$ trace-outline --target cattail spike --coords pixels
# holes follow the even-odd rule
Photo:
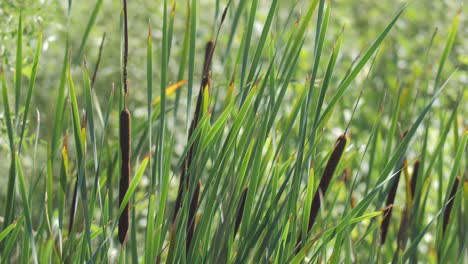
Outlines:
[[[127,108],[123,109],[120,115],[120,145],[122,157],[121,174],[119,190],[119,206],[120,206],[127,191],[129,186],[130,178],[130,163],[131,129],[131,118],[130,113]],[[129,225],[129,204],[127,203],[123,212],[119,217],[118,232],[119,240],[121,244],[124,244],[127,236]]]
[[[397,165],[397,169],[395,177],[395,179],[393,179],[391,187],[387,197],[386,204],[388,206],[393,205],[396,195],[399,181],[404,165],[402,164],[406,164],[406,159],[403,159],[403,163],[398,163]],[[387,212],[384,216],[381,226],[381,245],[385,244],[386,236],[387,235],[391,217],[392,213],[392,210],[393,206],[389,208]],[[403,140],[405,136],[406,138],[407,131],[406,131],[402,134],[402,138]]]
[[[184,159],[184,161],[182,165],[181,179],[180,180],[178,191],[175,203],[173,215],[172,219],[172,223],[174,223],[176,219],[177,215],[182,203],[182,199],[185,181],[186,161]]]
[[[197,211],[200,192],[201,186],[201,182],[199,181],[197,185],[191,200],[189,211],[189,214],[187,226],[187,231],[186,250],[188,254],[188,252],[190,247],[194,232],[195,228],[196,216],[196,211]]]
[[[310,232],[315,222],[317,216],[320,209],[321,203],[321,197],[325,196],[327,190],[332,178],[338,164],[344,151],[347,142],[347,138],[345,134],[341,134],[337,140],[333,151],[327,163],[319,184],[319,186],[315,193],[314,197],[312,201],[308,226],[308,232]]]
[[[206,43],[205,58],[203,68],[202,76],[202,80],[199,94],[199,98],[202,97],[204,90],[209,84],[209,80],[211,64],[215,45],[212,39]]]
[[[239,201],[239,205],[238,205],[236,221],[234,231],[234,236],[236,235],[240,226],[241,222],[243,216],[245,203],[248,190],[248,186],[247,188],[245,188],[241,194]]]
[[[414,199],[415,194],[417,179],[419,171],[420,162],[421,161],[417,160],[414,165],[413,172],[410,185],[411,196],[414,201]]]
[[[450,219],[450,215],[453,205],[454,201],[457,191],[460,182],[460,178],[459,176],[455,178],[455,181],[452,187],[449,198],[449,201],[444,211],[443,228],[442,226],[443,234],[444,236],[447,228]]]
[[[102,54],[103,46],[106,38],[106,34],[104,31],[104,34],[103,34],[99,48],[98,57],[96,63],[96,64],[91,81],[91,88],[94,88],[94,86],[96,78],[100,63]]]
[[[68,230],[69,234],[72,232],[74,224],[76,211],[77,199],[78,179],[75,184],[72,201],[72,205],[70,215],[69,229]]]
[[[202,80],[201,86],[197,100],[196,106],[193,118],[189,130],[188,138],[189,140],[198,124],[200,117],[202,106],[203,91],[209,82],[209,70],[211,66],[211,58],[215,45],[211,39],[206,46],[205,59],[203,67]],[[192,162],[192,158],[194,153],[194,147],[196,144],[194,143],[190,148],[183,162],[181,172],[181,177],[179,185],[178,192],[175,204],[172,222],[174,222],[179,211],[182,205],[182,199],[184,190],[183,185],[188,186],[189,178],[188,171]]]

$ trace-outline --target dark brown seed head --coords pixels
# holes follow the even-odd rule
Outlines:
[[[130,113],[126,107],[121,113],[120,118],[120,145],[122,157],[121,174],[119,189],[119,206],[120,206],[127,191],[129,186],[130,178],[130,152],[131,140],[130,142],[131,134],[131,118]],[[123,212],[119,219],[118,232],[120,244],[124,244],[127,236],[129,225],[129,204],[127,203]]]
[[[343,182],[349,183],[351,180],[351,170],[348,166],[347,168],[345,168],[343,172],[344,176],[343,180],[345,181]]]
[[[187,234],[186,249],[188,253],[188,249],[189,250],[193,235],[195,229],[196,213],[198,206],[199,197],[200,193],[201,186],[201,182],[199,181],[197,185],[191,200],[189,211],[188,223],[187,228]]]
[[[240,226],[243,215],[246,198],[248,190],[248,186],[247,188],[245,188],[241,194],[239,201],[237,212],[236,223],[235,222],[234,236],[236,235],[238,230]]]
[[[198,124],[200,118],[202,107],[203,92],[205,88],[209,85],[209,72],[211,65],[211,61],[213,54],[215,45],[212,39],[206,45],[204,66],[203,64],[202,80],[194,114],[189,131],[188,138],[189,140]],[[183,185],[188,186],[190,176],[187,171],[191,164],[192,159],[194,152],[194,147],[196,144],[194,143],[190,148],[184,160],[181,171],[181,179],[179,185],[173,216],[172,221],[173,222],[175,221],[177,214],[182,205],[182,199],[184,190]]]
[[[202,79],[205,79],[203,78],[208,77],[210,66],[211,68],[211,63],[214,49],[214,45],[215,45],[213,40],[211,40],[207,42],[205,50],[205,57],[204,62],[202,75]],[[202,88],[204,88],[204,87],[202,84]]]
[[[321,203],[321,196],[325,196],[327,190],[332,178],[338,164],[344,151],[347,142],[347,138],[345,134],[340,135],[336,142],[334,149],[327,163],[319,184],[319,187],[315,193],[314,197],[312,201],[309,220],[308,229],[309,233],[315,222],[316,217],[320,209]]]
[[[185,166],[186,162],[185,159],[182,165],[181,176],[177,195],[175,203],[172,221],[173,224],[175,222],[177,214],[181,206],[182,202],[182,198],[185,182],[185,173],[186,169]]]
[[[400,250],[404,250],[405,249],[408,235],[409,219],[409,213],[407,209],[408,208],[405,208],[402,213],[400,225],[397,239]]]
[[[411,180],[410,188],[411,194],[412,199],[414,199],[416,186],[418,174],[419,172],[420,161],[418,160],[417,160],[414,165],[413,172]]]
[[[76,181],[73,194],[72,201],[72,205],[70,215],[69,230],[68,228],[69,234],[72,232],[74,224],[76,211],[77,199],[77,195],[78,181]]]
[[[224,21],[227,14],[228,8],[231,2],[231,0],[229,0],[226,6],[223,11],[221,18],[220,26],[222,25]]]
[[[455,181],[452,187],[449,198],[449,201],[444,211],[443,230],[443,234],[445,234],[446,229],[448,225],[450,219],[450,215],[453,205],[454,201],[457,191],[460,182],[460,178],[459,176],[455,178]]]
[[[403,165],[401,168],[397,168],[398,170],[391,184],[392,184],[389,192],[387,196],[386,204],[387,206],[391,206],[388,210],[384,216],[381,226],[381,245],[385,244],[386,237],[388,230],[392,213],[392,210],[394,202],[396,196],[397,190],[398,185],[402,170],[403,170],[406,163],[406,157],[403,161]],[[408,132],[408,130],[407,130],[402,133],[401,137],[402,141],[406,136]],[[397,166],[401,166],[398,163],[397,164]]]
[[[402,168],[396,173],[394,181],[393,179],[392,185],[389,192],[387,197],[386,204],[388,206],[393,205],[396,196],[397,190],[398,185],[402,169]],[[394,207],[389,207],[388,211],[386,213],[382,222],[381,229],[381,244],[383,245],[385,242],[386,236],[388,231],[390,220],[392,213],[392,208]]]

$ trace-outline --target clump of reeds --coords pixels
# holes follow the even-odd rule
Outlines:
[[[120,146],[122,158],[121,169],[121,174],[119,186],[119,208],[121,205],[125,195],[129,187],[131,166],[130,165],[131,130],[131,116],[127,107],[128,85],[127,72],[128,50],[128,38],[127,15],[127,5],[126,0],[123,0],[124,18],[124,45],[123,68],[124,105],[124,109],[121,111],[120,118]],[[127,203],[122,213],[119,217],[118,230],[119,243],[124,244],[126,240],[129,227],[129,203]]]
[[[211,65],[212,59],[221,27],[226,17],[228,8],[231,1],[228,2],[222,14],[220,24],[214,41],[212,40],[208,41],[206,45],[204,62],[202,72],[202,79],[197,101],[196,107],[192,121],[189,129],[188,138],[189,140],[192,135],[199,122],[202,107],[201,107],[204,91],[209,88],[210,72]],[[182,198],[184,190],[184,184],[186,189],[188,187],[189,177],[187,174],[188,169],[189,169],[192,162],[194,151],[196,144],[196,140],[190,148],[183,162],[181,173],[181,177],[176,200],[172,220],[173,224],[182,205]]]
[[[444,211],[444,217],[443,221],[442,230],[443,235],[444,235],[447,228],[448,224],[450,220],[450,216],[452,209],[454,201],[457,191],[458,187],[460,183],[460,178],[459,176],[455,178],[455,181],[452,187],[449,198],[448,199],[448,203]]]

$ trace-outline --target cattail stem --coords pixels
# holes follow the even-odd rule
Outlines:
[[[315,222],[317,216],[320,209],[321,203],[321,196],[324,197],[327,191],[329,185],[332,179],[334,173],[344,151],[347,141],[346,133],[342,135],[340,135],[336,142],[334,149],[327,163],[319,184],[319,186],[315,194],[311,204],[311,208],[310,213],[308,227],[308,232],[310,232]]]
[[[189,251],[194,232],[195,228],[196,216],[196,212],[198,207],[199,195],[200,197],[201,182],[199,181],[197,185],[191,200],[189,211],[188,223],[187,227],[187,231],[186,250],[188,254],[188,250]]]
[[[444,236],[450,219],[450,215],[453,205],[454,201],[457,191],[460,182],[460,178],[459,176],[455,178],[455,181],[451,190],[449,198],[449,201],[444,211],[444,216],[442,230]]]
[[[131,118],[130,113],[126,107],[121,113],[120,118],[120,145],[122,157],[121,172],[120,184],[119,189],[119,205],[121,204],[126,193],[128,189],[130,180],[130,162],[131,130]],[[119,218],[118,232],[120,244],[124,244],[126,239],[129,226],[129,204],[127,203],[124,210],[122,214]]]
[[[128,93],[128,74],[127,70],[128,58],[128,33],[127,12],[127,1],[123,0],[123,4],[124,22],[124,44],[123,65],[123,78],[124,94],[127,95]]]

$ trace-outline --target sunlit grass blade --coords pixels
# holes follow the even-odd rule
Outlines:
[[[18,24],[17,37],[16,56],[15,79],[15,111],[16,123],[15,127],[17,127],[19,119],[19,110],[21,94],[22,85],[23,53],[22,55],[23,47],[23,42],[22,38],[23,34],[23,28],[22,24],[23,20],[23,13],[21,10],[20,13]]]
[[[33,64],[30,79],[26,101],[24,104],[25,105],[25,109],[23,115],[23,121],[21,127],[20,139],[18,147],[18,153],[21,153],[22,143],[25,131],[25,128],[28,114],[32,96],[34,89],[37,73],[40,54],[42,50],[42,33],[40,33],[38,38]]]
[[[392,20],[382,32],[371,46],[364,54],[355,67],[351,71],[343,81],[337,89],[337,90],[321,116],[318,124],[322,123],[328,115],[330,111],[331,112],[338,101],[343,95],[344,93],[349,87],[352,82],[367,63],[371,58],[386,37],[397,21],[405,9],[403,7],[396,15]]]
[[[89,36],[90,33],[95,23],[101,7],[103,2],[103,0],[96,0],[96,2],[93,8],[86,27],[82,37],[81,39],[81,43],[76,56],[74,59],[74,64],[78,64],[80,61],[83,55],[85,46],[88,40]]]
[[[37,253],[36,249],[36,245],[34,239],[34,235],[33,231],[31,213],[30,209],[29,200],[27,196],[25,184],[24,177],[20,160],[19,158],[16,159],[17,163],[17,165],[16,163],[18,173],[19,189],[20,195],[22,199],[23,205],[22,205],[25,218],[27,231],[29,236],[29,242],[31,247],[32,253],[32,255],[34,263],[38,263]]]
[[[123,198],[118,211],[117,215],[120,216],[124,210],[130,199],[133,195],[140,182],[144,172],[148,163],[149,158],[147,156],[141,163],[136,172],[129,185],[129,187]]]
[[[10,158],[11,160],[6,193],[7,193],[6,199],[5,210],[4,228],[7,228],[11,224],[13,216],[15,199],[14,192],[15,188],[16,176],[16,155],[15,138],[9,103],[8,92],[8,88],[6,83],[5,76],[3,70],[3,65],[0,68],[0,76],[2,84],[2,95],[4,112],[9,142],[10,152]]]

